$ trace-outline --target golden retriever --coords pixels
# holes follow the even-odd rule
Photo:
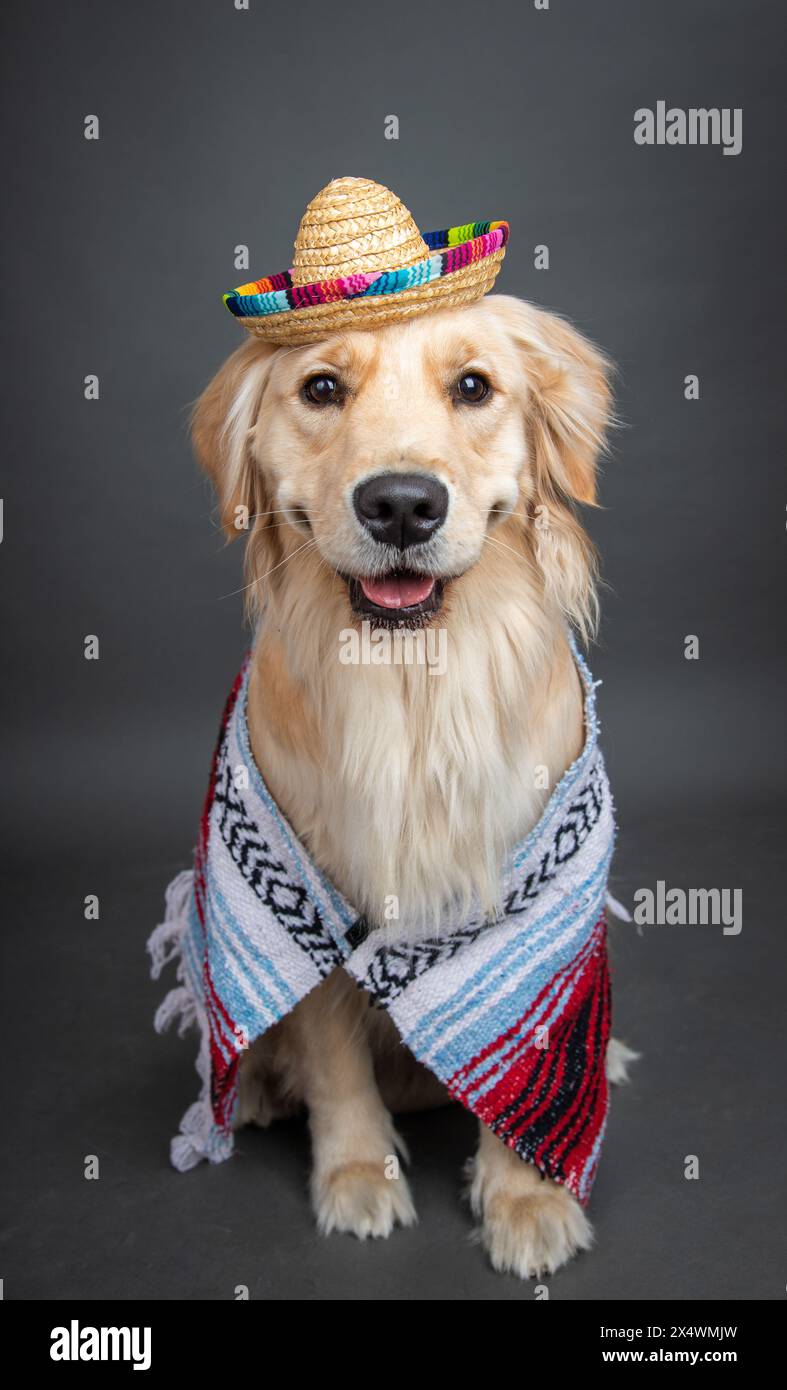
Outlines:
[[[197,456],[214,483],[226,533],[246,536],[249,605],[258,618],[247,707],[252,750],[269,789],[318,864],[377,929],[386,931],[386,903],[396,894],[400,919],[414,932],[433,930],[446,900],[474,895],[495,912],[502,858],[536,823],[549,794],[533,770],[546,765],[552,786],[583,747],[581,686],[566,635],[567,621],[587,637],[596,619],[594,551],[575,514],[575,503],[594,502],[596,461],[609,419],[608,365],[602,355],[562,319],[508,296],[490,296],[469,307],[436,312],[374,331],[344,331],[313,345],[279,349],[250,338],[223,366],[196,405],[192,429]],[[242,1069],[240,1121],[262,1123],[306,1104],[313,1143],[312,1197],[319,1229],[382,1237],[417,1218],[405,1176],[390,1179],[390,1159],[401,1146],[390,1112],[440,1103],[446,1094],[397,1041],[392,1024],[339,969],[245,1055]],[[482,1125],[470,1197],[493,1266],[525,1277],[553,1270],[592,1240],[587,1218],[570,1192],[541,1176]],[[438,679],[422,661],[345,664],[339,658],[340,636],[366,622],[374,629],[444,629],[449,642],[445,673]]]

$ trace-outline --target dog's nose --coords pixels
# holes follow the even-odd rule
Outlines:
[[[446,519],[449,499],[447,488],[440,480],[432,476],[413,473],[388,472],[373,476],[357,486],[352,497],[357,518],[376,540],[403,549],[429,540]]]

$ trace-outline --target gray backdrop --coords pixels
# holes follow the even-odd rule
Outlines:
[[[473,1122],[458,1112],[407,1121],[420,1226],[379,1245],[313,1236],[305,1196],[308,1142],[300,1122],[243,1138],[232,1165],[176,1177],[167,1166],[167,1142],[194,1090],[193,1043],[153,1037],[150,1018],[163,990],[147,981],[143,947],[169,876],[188,861],[220,708],[243,648],[239,547],[224,551],[209,491],[189,455],[187,407],[241,336],[220,300],[227,287],[285,267],[302,208],[331,177],[351,173],[391,185],[425,229],[502,216],[513,229],[498,288],[564,312],[615,359],[621,422],[602,480],[603,510],[588,516],[607,580],[601,641],[592,656],[621,831],[613,887],[628,904],[638,886],[742,888],[745,926],[736,938],[715,927],[617,928],[612,949],[618,1033],[643,1052],[632,1086],[618,1093],[592,1208],[599,1247],[551,1280],[553,1298],[776,1298],[784,1295],[784,1249],[774,1191],[783,1145],[783,755],[785,491],[780,476],[784,198],[776,104],[785,62],[778,7],[755,0],[554,0],[546,12],[524,0],[378,8],[370,4],[223,0],[41,0],[5,5],[6,332],[3,581],[5,673],[5,1082],[6,1088],[4,1297],[228,1298],[242,1281],[254,1297],[532,1299],[532,1288],[488,1271],[457,1195],[459,1166],[473,1144]],[[676,107],[743,107],[743,150],[636,146],[632,113],[661,99]],[[100,895],[100,921],[83,920],[85,894]],[[84,1155],[100,1155],[100,1181],[84,1180]],[[84,661],[84,635],[100,637],[100,661]],[[100,140],[83,139],[85,115],[100,116]],[[250,246],[250,272],[235,271],[233,249]],[[549,245],[550,270],[534,270],[533,247]],[[83,399],[86,374],[99,374],[100,400]],[[683,399],[686,374],[699,375],[700,400]],[[700,637],[700,660],[684,660],[685,635]],[[700,1180],[684,1179],[685,1155],[700,1157]],[[399,141],[383,138],[388,114],[400,118]]]

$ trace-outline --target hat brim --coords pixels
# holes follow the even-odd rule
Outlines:
[[[479,223],[424,234],[424,240],[432,255],[410,266],[294,287],[289,271],[239,287],[223,297],[229,311],[254,335],[276,344],[300,344],[320,340],[332,332],[347,328],[371,329],[419,315],[431,310],[465,305],[485,295],[494,283],[504,256],[509,230],[507,222]]]

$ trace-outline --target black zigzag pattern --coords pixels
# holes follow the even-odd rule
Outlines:
[[[398,996],[415,980],[439,962],[450,960],[464,946],[475,940],[484,929],[485,923],[472,925],[443,939],[433,938],[423,939],[406,946],[381,946],[372,957],[363,980],[364,987],[370,990],[382,1002],[388,1002]]]
[[[319,911],[304,887],[291,879],[284,864],[278,859],[256,825],[248,816],[225,754],[225,748],[219,761],[213,799],[221,808],[218,824],[222,840],[240,871],[260,901],[269,908],[288,933],[312,960],[323,978],[342,962],[342,956],[324,924]]]
[[[580,849],[600,817],[603,805],[604,788],[600,762],[596,760],[589,772],[587,782],[568,806],[567,812],[557,829],[552,844],[539,864],[509,896],[504,905],[504,916],[520,915],[537,899],[543,887],[555,878],[558,868],[562,868]],[[362,983],[382,1001],[388,1002],[402,993],[411,983],[438,963],[450,959],[479,936],[487,924],[482,922],[473,924],[445,939],[431,939],[400,947],[380,946],[371,959]]]
[[[604,798],[604,784],[600,762],[598,759],[590,769],[586,783],[571,802],[555,833],[552,844],[542,858],[537,869],[533,870],[509,896],[505,904],[505,915],[516,915],[525,911],[538,897],[544,886],[556,878],[558,870],[563,867],[577,854],[601,816]]]

